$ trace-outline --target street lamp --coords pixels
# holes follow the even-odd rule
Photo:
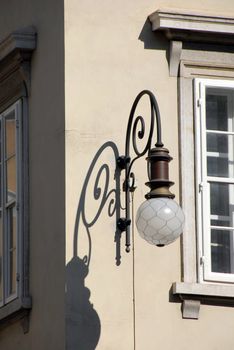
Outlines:
[[[126,251],[130,252],[130,227],[131,223],[130,214],[130,193],[135,190],[135,177],[132,171],[132,167],[135,161],[148,153],[147,160],[147,168],[149,181],[145,184],[151,189],[145,196],[146,200],[140,206],[136,215],[136,226],[141,237],[151,244],[161,247],[169,244],[176,240],[183,231],[184,219],[184,214],[180,206],[174,200],[174,196],[169,189],[174,183],[169,180],[169,163],[172,159],[168,151],[164,146],[161,140],[161,120],[158,105],[155,96],[149,90],[144,90],[137,95],[131,110],[127,128],[125,148],[125,155],[118,158],[117,161],[118,166],[121,170],[125,170],[125,177],[123,187],[125,194],[125,217],[119,218],[117,224],[118,227],[121,232],[126,231]],[[145,148],[140,152],[137,147],[137,138],[142,139],[145,135],[145,123],[142,116],[138,116],[134,119],[136,108],[139,101],[145,94],[149,97],[151,112],[151,120],[149,134]],[[157,128],[157,140],[155,147],[151,148],[155,119]],[[130,142],[132,138],[132,146],[136,156],[132,160],[130,157]]]

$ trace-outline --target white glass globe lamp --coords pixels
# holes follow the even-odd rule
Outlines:
[[[144,239],[149,243],[160,247],[161,246],[167,245],[175,241],[181,234],[183,230],[184,222],[184,214],[181,208],[176,201],[170,198],[162,197],[152,198],[145,201],[141,204],[137,212],[136,219],[136,225],[140,236]]]

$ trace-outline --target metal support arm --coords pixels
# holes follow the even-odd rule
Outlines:
[[[157,101],[152,92],[148,90],[144,90],[138,94],[131,108],[127,129],[125,147],[125,155],[118,158],[117,161],[117,165],[121,170],[125,170],[125,176],[123,188],[125,195],[125,217],[118,220],[117,225],[121,232],[126,231],[126,251],[130,252],[130,227],[131,223],[130,214],[130,192],[135,191],[135,177],[132,171],[132,167],[135,161],[148,153],[148,172],[149,180],[146,184],[150,187],[150,191],[146,196],[147,199],[155,197],[165,197],[174,198],[174,196],[169,190],[169,188],[173,183],[169,181],[169,177],[168,164],[172,158],[170,157],[169,152],[163,145],[161,137],[161,119]],[[136,109],[140,100],[145,95],[149,97],[150,107],[150,125],[149,132],[144,149],[140,152],[137,146],[137,140],[145,138],[145,122],[143,116],[138,116],[135,118]],[[153,135],[154,131],[155,121],[157,126],[156,130],[157,134],[155,148],[151,149]],[[132,148],[135,155],[131,160],[130,154],[130,143],[132,140]]]

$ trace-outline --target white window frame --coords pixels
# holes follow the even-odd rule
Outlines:
[[[22,252],[20,243],[22,234],[21,229],[22,222],[21,215],[21,203],[22,199],[21,190],[22,152],[21,141],[22,101],[19,100],[0,114],[1,128],[1,138],[2,142],[1,157],[1,184],[0,182],[1,189],[2,217],[2,253],[2,262],[1,266],[2,286],[3,287],[2,294],[3,298],[0,302],[0,308],[19,297],[20,291],[19,285],[20,279],[19,280],[20,272],[20,265]],[[14,110],[15,120],[15,145],[16,167],[16,199],[5,208],[6,197],[7,195],[6,180],[7,176],[5,162],[6,162],[5,155],[5,146],[6,136],[5,123],[7,116]],[[16,220],[16,273],[15,277],[16,281],[16,288],[15,293],[10,294],[10,280],[9,243],[7,215],[8,207],[12,205],[15,202]]]
[[[203,244],[200,233],[202,229],[199,226],[201,222],[197,209],[198,200],[197,195],[198,187],[197,174],[199,170],[196,147],[195,131],[197,120],[196,113],[200,102],[194,97],[195,91],[194,84],[197,79],[203,79],[212,80],[213,85],[216,80],[220,83],[222,81],[234,82],[234,55],[225,54],[227,62],[223,65],[223,53],[217,56],[214,63],[213,52],[203,52],[203,60],[200,61],[200,51],[185,51],[183,53],[185,59],[180,61],[179,82],[179,135],[180,152],[181,202],[185,215],[185,224],[181,244],[182,265],[181,277],[181,281],[174,282],[172,286],[172,293],[176,299],[183,300],[182,311],[183,318],[199,319],[199,310],[201,302],[206,303],[220,305],[233,305],[234,295],[234,283],[229,281],[211,280],[205,280],[203,271],[204,267],[203,252],[199,247]]]
[[[220,273],[211,271],[211,248],[210,201],[210,183],[214,182],[219,183],[234,184],[234,177],[225,178],[223,177],[208,176],[207,171],[206,133],[206,87],[228,88],[232,88],[234,92],[234,82],[229,80],[201,79],[195,79],[194,82],[195,112],[196,158],[195,164],[196,168],[196,190],[197,216],[198,254],[199,258],[198,260],[199,282],[202,283],[210,282],[233,283],[234,281],[234,273]],[[234,135],[234,132],[223,132],[221,131],[217,133],[228,135]]]

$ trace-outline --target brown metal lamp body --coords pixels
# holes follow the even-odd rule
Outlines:
[[[174,198],[175,195],[171,193],[169,189],[174,183],[169,180],[169,163],[173,158],[169,155],[169,151],[163,147],[157,147],[149,150],[147,159],[148,163],[148,172],[149,182],[146,183],[147,186],[150,187],[150,192],[146,194],[145,198],[147,199],[161,197]]]

